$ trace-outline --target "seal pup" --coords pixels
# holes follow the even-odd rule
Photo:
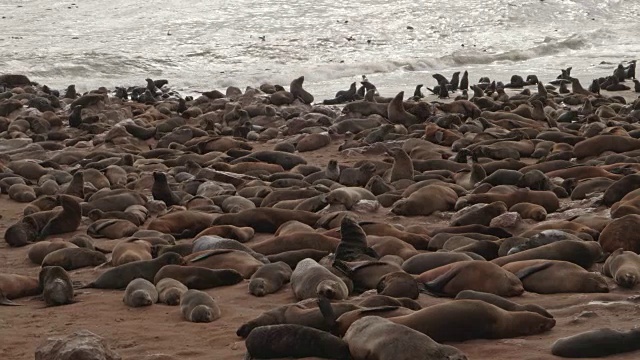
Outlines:
[[[347,360],[351,359],[349,347],[345,341],[329,333],[310,327],[294,324],[279,324],[258,327],[252,330],[246,339],[245,343],[247,350],[247,359],[303,358],[308,357],[319,357],[325,359]]]
[[[191,289],[182,294],[180,301],[180,308],[183,318],[188,321],[198,323],[206,323],[214,321],[220,318],[221,312],[217,302],[208,294],[202,291]]]
[[[179,305],[181,297],[188,289],[185,285],[178,281],[174,279],[168,278],[164,278],[156,283],[156,289],[158,293],[158,301],[167,305],[174,306]]]
[[[625,251],[621,248],[611,253],[605,262],[602,273],[606,276],[613,278],[617,285],[627,288],[634,288],[640,279],[640,255],[630,251]]]
[[[292,273],[292,268],[284,262],[280,261],[275,263],[266,264],[261,267],[251,276],[249,284],[249,292],[255,296],[260,297],[277,292],[286,283],[290,280]]]
[[[290,282],[296,299],[301,300],[321,296],[335,300],[343,300],[347,298],[349,294],[348,288],[344,281],[329,270],[312,259],[307,258],[298,263],[291,276]]]
[[[72,282],[67,272],[62,267],[56,266],[47,266],[42,268],[39,274],[39,285],[42,290],[42,296],[47,306],[56,306],[74,303],[74,292]]]
[[[126,287],[123,299],[123,302],[130,307],[135,307],[150,306],[158,301],[158,292],[155,285],[146,279],[140,278],[136,278],[130,282]]]
[[[636,328],[626,331],[621,331],[608,328],[599,328],[601,329],[592,330],[571,336],[558,339],[552,346],[551,353],[557,356],[569,358],[587,358],[604,357],[616,354],[634,351],[640,349],[640,328]]]
[[[428,336],[410,328],[377,316],[367,316],[352,323],[343,338],[347,343],[351,354],[355,360],[431,360],[435,359],[458,360],[467,360],[466,355],[453,346],[439,344]]]

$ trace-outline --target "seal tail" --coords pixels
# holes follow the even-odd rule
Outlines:
[[[337,318],[333,309],[330,301],[328,298],[321,296],[317,300],[318,307],[323,317],[324,317],[325,323],[330,332],[333,333],[337,330]]]
[[[444,289],[449,282],[460,272],[460,268],[455,268],[457,269],[452,269],[433,280],[422,284],[424,287],[424,292],[433,296],[438,297],[452,297],[445,293]]]
[[[515,273],[516,277],[522,281],[523,280],[529,276],[539,271],[541,271],[548,268],[554,264],[551,262],[544,262],[544,263],[533,265],[522,269]]]

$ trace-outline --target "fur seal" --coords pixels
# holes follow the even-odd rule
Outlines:
[[[290,84],[290,92],[295,98],[300,99],[303,103],[308,105],[313,103],[314,99],[313,95],[304,90],[302,86],[304,81],[304,76],[294,79]]]
[[[45,256],[42,262],[42,266],[59,266],[66,270],[73,270],[84,267],[95,266],[105,263],[107,261],[106,257],[102,252],[86,248],[73,247],[75,248],[63,248],[52,252]]]
[[[389,102],[387,109],[388,118],[391,123],[404,125],[406,128],[419,122],[418,118],[414,115],[406,111],[403,103],[404,91],[401,91],[395,96],[391,102]]]
[[[246,358],[251,359],[301,358],[310,357],[319,357],[325,359],[347,360],[351,358],[349,347],[345,341],[329,333],[309,327],[295,324],[280,324],[263,326],[253,329],[246,339],[245,343],[248,354]]]
[[[213,221],[214,221],[215,215],[210,214],[198,211],[187,210],[183,211],[179,211],[167,214],[152,220],[146,229],[159,231],[166,234],[170,234],[178,238],[183,238],[192,237],[211,226]]]
[[[114,266],[122,265],[130,262],[144,260],[152,260],[152,247],[150,243],[144,240],[138,240],[134,239],[133,241],[125,241],[117,244],[112,251],[112,257],[111,264]]]
[[[158,295],[158,301],[167,305],[174,306],[179,305],[181,297],[188,289],[186,286],[177,280],[170,278],[163,278],[155,284]]]
[[[543,294],[566,293],[596,293],[609,292],[609,289],[604,278],[599,274],[589,272],[577,265],[567,261],[547,260],[526,260],[522,261],[511,262],[503,266],[504,269],[513,273],[521,280],[525,290],[532,292]]]
[[[158,293],[154,284],[147,280],[142,278],[136,278],[130,282],[126,287],[123,299],[123,302],[130,307],[135,307],[150,306],[158,301]]]
[[[602,250],[606,252],[612,252],[620,248],[621,248],[627,251],[640,252],[640,237],[635,230],[640,224],[640,215],[634,214],[629,214],[611,221],[603,230],[600,234],[598,241],[602,247]]]
[[[206,250],[193,253],[183,258],[187,262],[187,266],[193,266],[214,269],[230,269],[235,270],[241,274],[244,278],[250,278],[263,264],[247,252],[233,249],[217,249],[213,250]]]
[[[459,350],[452,346],[439,344],[426,335],[410,328],[377,316],[368,316],[353,322],[345,334],[344,339],[348,344],[350,352],[354,360],[425,360],[438,359],[457,360],[467,360],[466,355]]]
[[[234,285],[240,282],[244,279],[242,275],[236,271],[230,269],[216,270],[194,266],[182,266],[178,265],[167,265],[163,267],[155,274],[154,281],[156,284],[163,279],[168,278],[174,279],[180,282],[189,288],[201,290],[207,289],[220,286]]]
[[[521,281],[514,275],[491,262],[471,260],[473,261],[461,261],[439,267],[423,273],[417,276],[416,280],[424,284],[425,288],[432,293],[445,296],[454,297],[460,292],[464,290],[473,290],[485,292],[505,297],[509,297],[521,295],[524,291]]]
[[[410,274],[418,275],[433,269],[456,262],[473,260],[470,256],[464,253],[456,252],[434,252],[430,253],[421,253],[413,256],[404,261],[402,265],[403,270]]]
[[[182,294],[180,301],[180,308],[182,315],[185,320],[197,323],[211,322],[220,318],[221,312],[217,302],[208,294],[202,291],[191,289]]]
[[[551,353],[557,356],[569,358],[587,358],[604,357],[616,354],[634,351],[640,349],[640,329],[636,328],[626,331],[615,330],[610,328],[601,328],[558,339],[552,346]]]
[[[330,252],[321,250],[309,249],[302,249],[298,250],[287,251],[275,254],[269,255],[268,254],[267,259],[272,263],[283,262],[290,266],[292,269],[296,267],[298,263],[304,259],[309,258],[318,261],[330,254]]]
[[[181,200],[170,188],[168,184],[166,174],[158,171],[154,171],[153,174],[154,183],[151,189],[152,195],[155,200],[160,200],[164,202],[168,207],[181,204]]]
[[[236,240],[224,238],[217,236],[208,236],[197,237],[192,243],[192,253],[201,252],[207,250],[221,250],[226,249],[244,251],[259,261],[266,264],[270,262],[264,255],[258,253]]]
[[[113,289],[124,289],[133,279],[142,278],[150,281],[154,281],[154,277],[164,266],[173,264],[184,265],[184,261],[182,257],[175,253],[168,252],[153,260],[147,260],[137,261],[118,266],[108,270],[102,274],[95,280],[84,286],[86,288]]]
[[[74,303],[74,292],[72,282],[67,272],[62,267],[56,266],[47,266],[42,268],[39,274],[39,285],[42,290],[42,295],[47,306],[56,306]]]
[[[606,276],[613,278],[617,285],[627,288],[634,288],[640,279],[640,255],[630,251],[625,251],[622,249],[617,249],[611,253],[605,262],[603,268],[602,273]]]
[[[74,248],[78,246],[70,242],[65,241],[61,239],[55,239],[51,241],[42,241],[34,244],[30,247],[27,255],[31,262],[38,265],[41,265],[45,257],[50,253],[57,250],[64,248]]]
[[[202,231],[193,237],[196,239],[206,235],[213,235],[225,238],[236,240],[242,243],[244,243],[250,240],[254,237],[255,231],[250,227],[238,227],[231,225],[215,225],[217,226],[212,226]]]
[[[300,300],[322,296],[329,299],[340,300],[346,299],[349,294],[347,286],[341,279],[326,268],[315,261],[311,259],[304,259],[298,263],[291,276],[291,284],[295,297]]]
[[[590,267],[597,260],[601,258],[603,254],[603,250],[598,242],[593,241],[561,240],[552,243],[509,255],[497,258],[490,261],[502,267],[510,262],[541,259],[568,261],[578,265],[586,269]]]
[[[428,185],[412,193],[408,198],[397,201],[394,205],[391,211],[396,215],[413,216],[427,216],[436,211],[447,211],[452,209],[458,200],[458,196],[454,190],[446,186],[436,185]]]
[[[456,295],[455,300],[468,299],[485,301],[486,302],[494,305],[508,311],[527,311],[534,312],[549,318],[553,318],[553,316],[545,309],[538,305],[532,304],[521,305],[497,295],[488,293],[471,290],[465,290],[460,292]]]
[[[334,252],[341,240],[315,232],[299,232],[286,235],[278,236],[250,245],[251,249],[261,254],[269,256],[297,250],[310,250]]]
[[[419,289],[418,284],[412,276],[403,271],[397,271],[395,272],[389,273],[381,277],[376,287],[377,294],[398,298],[418,299],[419,295]]]
[[[311,226],[314,226],[321,216],[310,212],[270,208],[257,208],[242,211],[235,214],[224,214],[214,219],[212,225],[233,225],[239,227],[251,227],[257,232],[275,233],[280,226],[286,222],[291,220],[295,220]]]
[[[470,210],[461,215],[456,217],[454,221],[452,218],[451,226],[461,226],[474,224],[478,224],[486,226],[490,225],[492,219],[502,214],[507,212],[507,207],[505,203],[500,201],[497,201],[480,207],[476,209]]]
[[[347,210],[351,210],[359,201],[365,200],[376,201],[377,199],[371,192],[363,188],[359,187],[341,187],[333,190],[327,194],[327,201],[330,205],[337,204],[343,205]]]
[[[393,165],[390,172],[390,182],[394,182],[403,179],[413,179],[414,172],[413,165],[411,159],[407,153],[401,148],[393,148],[387,151],[394,159]]]
[[[547,212],[542,206],[535,204],[525,202],[519,203],[514,205],[509,208],[509,212],[516,212],[524,219],[531,219],[537,221],[544,221],[547,216]]]
[[[49,220],[39,233],[39,238],[43,239],[50,235],[67,233],[75,231],[79,226],[81,221],[82,215],[80,204],[74,197],[67,195],[58,195],[57,199],[63,210]]]
[[[17,305],[9,300],[27,296],[35,295],[41,292],[41,290],[38,278],[14,274],[0,274],[0,305]]]
[[[253,296],[261,297],[276,292],[286,283],[290,280],[292,273],[292,268],[281,260],[280,262],[272,263],[264,265],[257,270],[251,277],[249,284],[249,291]]]

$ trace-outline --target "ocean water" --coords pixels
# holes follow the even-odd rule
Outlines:
[[[468,70],[472,82],[486,76],[507,82],[512,74],[537,74],[543,82],[555,78],[561,68],[573,67],[572,73],[586,85],[595,77],[609,75],[619,62],[640,58],[640,0],[422,0],[351,0],[342,2],[323,0],[232,0],[192,0],[100,1],[0,0],[0,73],[24,73],[33,80],[59,89],[74,83],[80,91],[103,86],[145,85],[145,77],[168,79],[173,87],[184,92],[208,91],[233,85],[242,88],[268,82],[286,85],[295,77],[305,75],[305,86],[318,100],[328,98],[365,74],[385,96],[401,90],[412,92],[416,84],[436,85],[430,74],[438,72],[450,77],[453,72]]]

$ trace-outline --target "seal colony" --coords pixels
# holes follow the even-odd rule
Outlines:
[[[546,354],[570,357],[614,354],[613,350],[600,351],[593,343],[620,344],[619,351],[636,351],[635,332],[630,326],[613,331],[608,322],[595,331],[595,322],[613,306],[633,308],[640,271],[640,173],[640,101],[628,85],[636,73],[623,67],[584,88],[568,69],[545,85],[534,75],[514,75],[507,84],[486,78],[471,85],[468,72],[433,76],[439,84],[430,90],[441,99],[422,95],[420,84],[408,99],[403,92],[384,95],[369,79],[337,92],[335,98],[320,101],[304,89],[304,76],[294,79],[288,87],[275,84],[210,91],[187,98],[169,89],[167,81],[147,79],[145,86],[76,93],[73,86],[62,92],[32,82],[22,75],[0,75],[0,138],[1,202],[20,210],[6,219],[2,255],[20,255],[42,268],[25,270],[13,261],[0,272],[0,305],[18,305],[10,310],[62,312],[71,307],[80,319],[91,301],[118,293],[118,318],[150,313],[164,323],[180,322],[184,333],[224,322],[220,335],[241,343],[228,358],[239,358],[245,351],[248,359],[320,357],[334,359],[460,359],[487,358],[482,345],[516,336],[526,346],[546,338]],[[570,307],[589,309],[566,322]],[[233,310],[264,299],[245,315]],[[560,298],[564,305],[545,308],[546,300]],[[594,321],[584,335],[572,327]],[[29,295],[45,302],[32,310]],[[7,312],[15,329],[21,322]],[[408,349],[420,349],[419,353],[397,355]]]

